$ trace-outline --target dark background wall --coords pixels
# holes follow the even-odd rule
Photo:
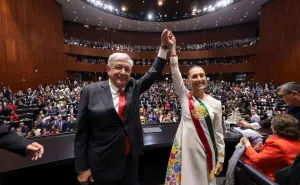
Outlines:
[[[295,81],[300,82],[300,18],[300,0],[272,0],[263,6],[261,14],[260,35],[260,43],[257,55],[257,59],[258,63],[256,71],[255,79],[259,81],[274,81],[279,83],[283,83],[289,81]]]
[[[126,44],[132,43],[140,45],[158,45],[160,42],[160,33],[131,32],[127,31],[107,30],[103,29],[97,29],[94,27],[86,28],[81,24],[65,21],[64,22],[64,33],[70,36],[82,39],[91,40],[98,40],[109,41]],[[175,32],[177,40],[178,45],[185,44],[197,44],[206,42],[221,41],[227,40],[240,39],[249,37],[256,36],[258,25],[257,21],[254,22],[215,29],[209,29],[201,31],[181,32]]]
[[[10,85],[15,90],[24,89],[30,87],[35,87],[41,83],[55,83],[59,80],[65,78],[66,74],[63,68],[63,32],[62,9],[59,4],[54,1],[50,0],[43,1],[39,0],[28,0],[24,1],[16,0],[0,0],[0,82],[0,86]]]

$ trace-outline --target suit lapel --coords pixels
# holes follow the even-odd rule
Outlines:
[[[114,107],[113,100],[112,101],[112,96],[108,81],[104,81],[102,85],[101,86],[101,90],[99,92],[102,99],[105,105],[105,107],[108,113],[116,114],[114,115],[116,116],[121,120],[119,117],[119,116]]]

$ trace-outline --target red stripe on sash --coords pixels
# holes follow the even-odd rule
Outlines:
[[[190,91],[188,96],[189,98],[189,106],[190,112],[195,128],[200,139],[205,149],[206,154],[207,158],[207,162],[209,171],[210,174],[213,169],[213,160],[212,151],[209,144],[207,139],[204,133],[202,126],[200,124],[199,119],[198,119],[193,115],[192,111],[193,111],[195,107],[194,108],[194,103],[193,99],[192,94]]]

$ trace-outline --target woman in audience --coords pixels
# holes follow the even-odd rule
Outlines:
[[[246,162],[252,165],[265,174],[274,181],[274,174],[276,171],[292,164],[296,157],[296,155],[300,153],[300,128],[297,119],[292,116],[288,114],[284,115],[278,115],[272,119],[271,123],[271,127],[274,135],[269,137],[266,141],[263,147],[259,153],[253,149],[248,139],[242,137],[241,142],[246,145],[246,150],[245,154],[248,159]]]
[[[221,102],[204,93],[207,84],[205,72],[201,67],[197,66],[190,68],[187,81],[191,87],[192,91],[189,91],[185,86],[178,65],[178,58],[176,54],[176,40],[172,33],[170,33],[174,44],[171,50],[171,58],[170,56],[172,75],[175,87],[175,88],[180,100],[182,111],[181,121],[176,134],[171,152],[166,175],[165,185],[179,184],[184,185],[215,185],[216,183],[214,176],[219,174],[223,168],[225,144],[223,139],[222,120],[222,111]]]

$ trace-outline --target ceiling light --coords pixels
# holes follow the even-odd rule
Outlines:
[[[192,11],[195,12],[197,11],[196,7],[194,7]]]
[[[179,3],[177,0],[176,3]]]
[[[111,11],[113,11],[113,6],[112,5],[108,5],[108,9]]]
[[[101,17],[100,19],[102,19]]]
[[[74,13],[76,13],[75,10]]]
[[[82,7],[85,8],[85,6]]]
[[[163,4],[163,0],[158,0],[158,6],[162,6]]]
[[[128,9],[123,5],[121,8],[122,11],[126,11]]]
[[[152,20],[153,18],[153,14],[151,13],[150,12],[147,16],[148,21],[149,20]]]
[[[88,18],[87,20],[89,20]]]
[[[252,4],[254,3],[253,1]]]

